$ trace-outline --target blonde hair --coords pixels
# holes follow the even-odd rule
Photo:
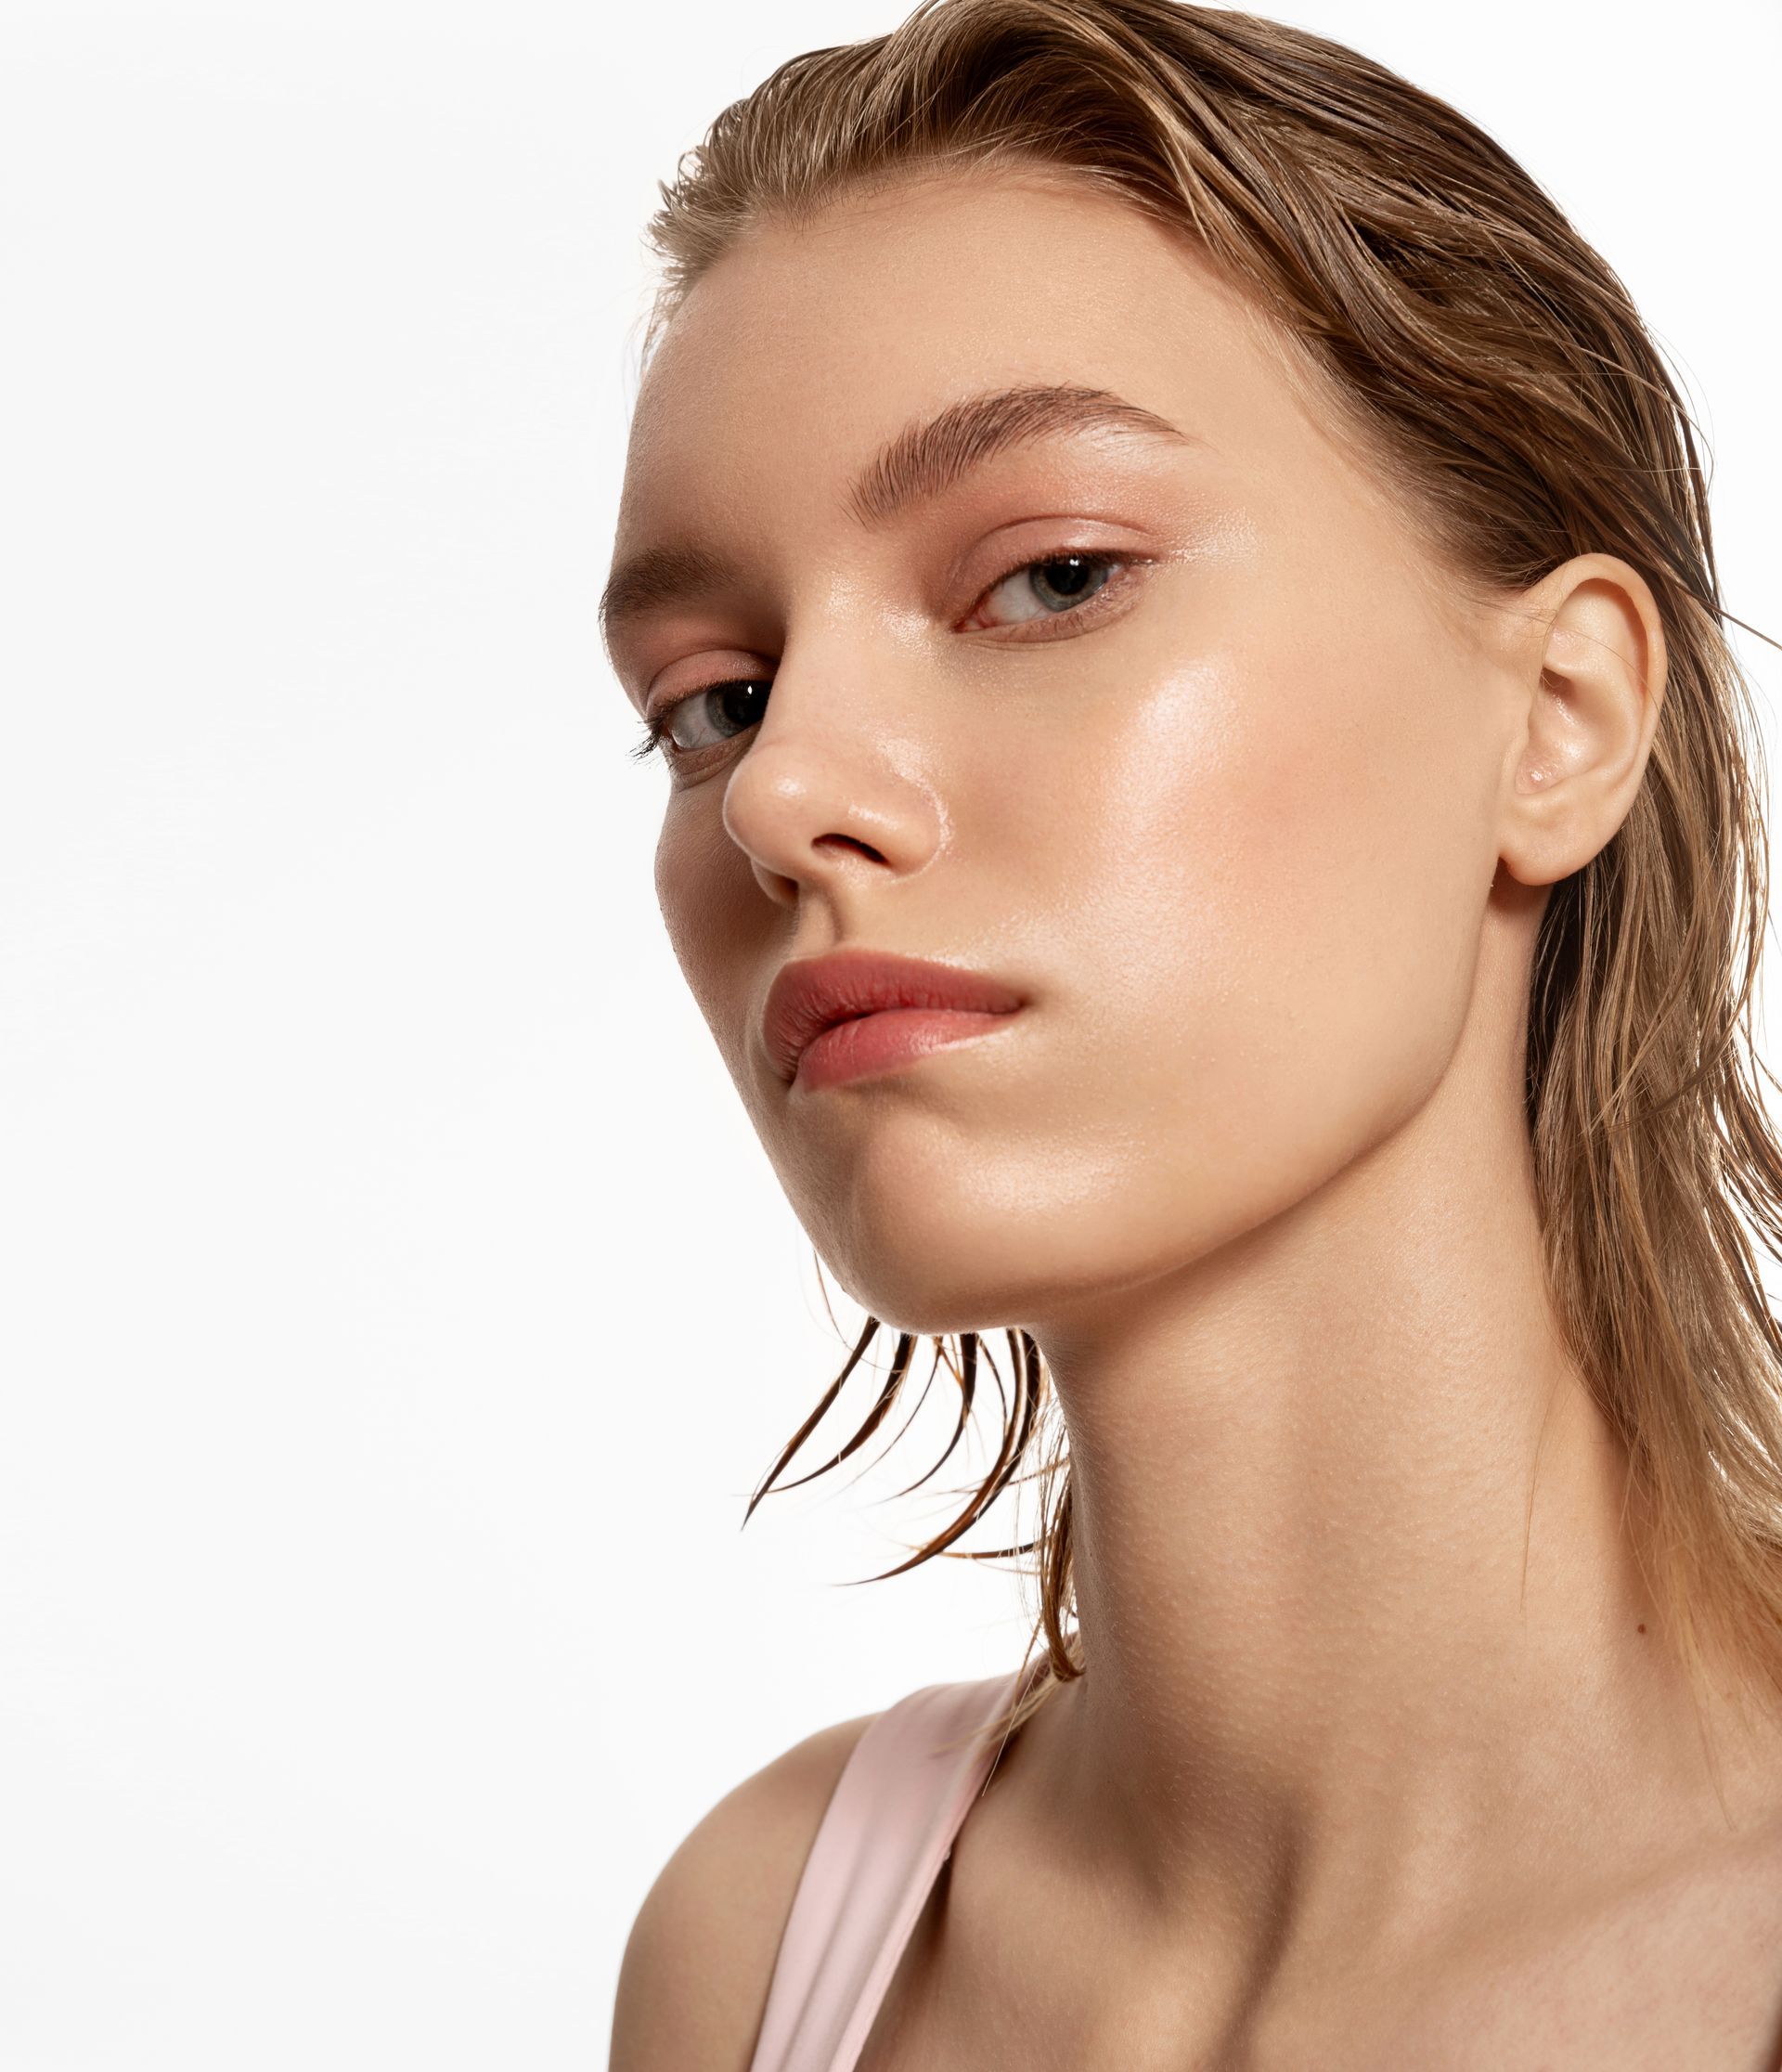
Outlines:
[[[1181,232],[1259,303],[1311,366],[1453,567],[1491,589],[1527,588],[1573,556],[1596,550],[1624,558],[1650,585],[1664,624],[1669,676],[1646,775],[1622,826],[1590,863],[1554,887],[1537,940],[1527,1026],[1526,1098],[1549,1285],[1567,1345],[1628,1451],[1639,1501],[1636,1544],[1673,1638],[1699,1678],[1707,1644],[1782,1693],[1782,1344],[1742,1217],[1782,1256],[1782,1161],[1755,1077],[1750,1017],[1767,912],[1767,850],[1760,807],[1762,749],[1745,681],[1726,639],[1696,429],[1622,282],[1517,162],[1457,110],[1347,46],[1261,18],[1162,0],[926,0],[891,34],[796,56],[721,114],[678,167],[649,231],[665,268],[645,338],[645,358],[700,276],[756,223],[798,223],[831,202],[916,172],[1038,164],[1094,182]],[[1074,1608],[1071,1474],[1054,1396],[1034,1340],[1014,1329],[998,1457],[959,1517],[888,1575],[949,1549],[1041,1449],[1040,1525],[1024,1545],[952,1558],[1033,1557],[1046,1662],[1004,1731],[1084,1668]],[[901,1333],[884,1386],[855,1435],[801,1483],[849,1458],[885,1422],[912,1366],[915,1339]],[[871,1318],[846,1366],[755,1492],[750,1513],[806,1444],[881,1327]],[[981,1334],[961,1333],[957,1356],[934,1340],[961,1390],[957,1444],[978,1392]]]

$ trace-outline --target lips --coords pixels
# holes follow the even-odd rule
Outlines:
[[[794,1080],[804,1050],[828,1029],[857,1018],[902,1009],[994,1017],[1012,1013],[1023,1004],[1023,997],[1001,981],[955,966],[895,954],[856,949],[794,962],[782,966],[769,989],[762,1020],[766,1049],[783,1081]]]

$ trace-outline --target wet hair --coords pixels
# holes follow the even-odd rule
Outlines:
[[[1458,110],[1348,46],[1257,16],[1160,0],[925,0],[890,34],[796,56],[718,115],[662,191],[648,234],[661,265],[644,360],[705,270],[759,225],[790,225],[917,175],[1040,168],[1091,182],[1189,239],[1199,257],[1246,291],[1456,578],[1486,597],[1521,590],[1586,551],[1621,556],[1649,584],[1662,620],[1669,671],[1646,771],[1624,821],[1598,855],[1553,887],[1535,946],[1526,1028],[1526,1106],[1548,1284],[1566,1345],[1628,1452],[1633,1543],[1670,1632],[1702,1688],[1711,1647],[1753,1687],[1782,1691],[1782,1335],[1761,1285],[1752,1237],[1782,1257],[1782,1159],[1758,1083],[1750,1017],[1768,907],[1761,736],[1724,623],[1698,431],[1622,281],[1521,165]],[[981,1332],[933,1340],[961,1394],[951,1456],[990,1371],[1001,1401],[1002,1434],[992,1467],[948,1526],[887,1575],[934,1557],[1030,1561],[1042,1670],[1001,1728],[1015,1725],[1085,1665],[1075,1613],[1070,1467],[1055,1395],[1033,1338],[1008,1329],[1008,1386]],[[749,1506],[848,1460],[885,1422],[915,1364],[916,1339],[902,1332],[876,1398],[849,1441],[796,1483],[781,1482],[882,1328],[870,1317],[846,1365],[764,1478]],[[1039,1522],[1021,1546],[968,1552],[954,1545],[1016,1481],[1039,1485]]]

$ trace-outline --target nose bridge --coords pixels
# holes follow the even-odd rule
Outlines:
[[[939,841],[943,822],[921,745],[922,665],[918,652],[897,639],[888,614],[866,602],[863,585],[833,581],[790,615],[766,711],[727,785],[723,814],[727,831],[768,879],[808,885],[866,861],[901,875],[921,867]]]
[[[894,636],[893,614],[865,571],[842,565],[831,569],[790,600],[771,695],[756,740],[815,730],[844,737],[854,727],[881,728],[897,704],[897,674],[913,662]]]

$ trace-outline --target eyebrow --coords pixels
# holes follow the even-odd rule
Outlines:
[[[1027,384],[968,396],[907,426],[883,446],[852,481],[844,505],[860,525],[874,530],[914,503],[934,499],[993,457],[1013,447],[1049,437],[1096,431],[1190,445],[1198,441],[1161,417],[1103,389],[1069,384]],[[609,641],[621,625],[670,605],[686,604],[739,585],[738,566],[710,550],[686,543],[667,543],[641,550],[613,569],[597,610],[603,637]]]

